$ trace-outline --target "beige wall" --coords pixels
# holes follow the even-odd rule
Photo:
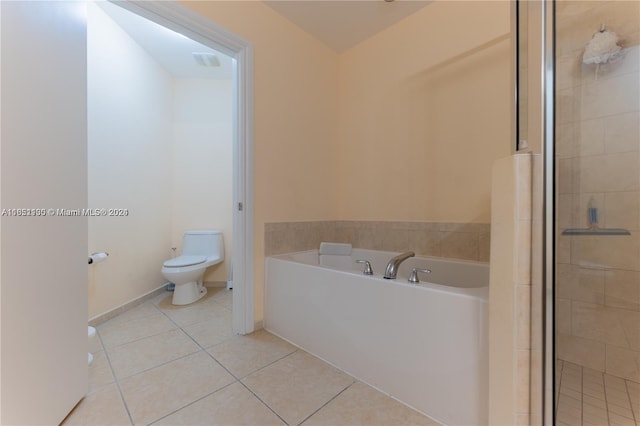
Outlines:
[[[556,311],[557,352],[560,359],[635,381],[640,381],[640,157],[640,2],[615,1],[602,3],[562,1],[558,4],[557,95],[557,144],[558,194],[557,307]],[[602,22],[620,36],[625,55],[618,61],[597,67],[581,63],[583,48]],[[563,236],[559,234],[566,228],[583,228],[587,226],[587,207],[591,199],[599,209],[600,227],[625,228],[631,231],[631,236]]]
[[[166,281],[160,273],[161,263],[169,257],[171,218],[170,197],[166,188],[171,188],[171,155],[172,77],[94,4],[88,4],[88,173],[89,208],[127,208],[130,214],[125,217],[89,217],[89,252],[107,251],[111,254],[105,262],[89,267],[89,319],[157,288]]]
[[[337,199],[335,192],[338,181],[335,171],[337,106],[337,54],[265,5],[260,2],[196,2],[183,2],[187,6],[253,43],[254,53],[254,228],[255,320],[260,321],[263,317],[264,244],[264,223],[277,221],[330,219],[337,219]]]
[[[510,66],[511,54],[509,2],[436,2],[340,55],[340,100],[339,189],[341,218],[363,220],[408,220],[446,222],[489,222],[492,161],[510,154]]]
[[[490,177],[492,161],[509,154],[510,110],[510,19],[508,2],[437,2],[351,49],[340,56],[260,2],[208,2],[186,1],[185,5],[253,43],[254,50],[255,212],[255,317],[259,322],[263,315],[264,224],[270,222],[329,220],[410,220],[440,222],[490,222]]]
[[[220,229],[223,233],[225,252],[225,262],[209,268],[204,277],[205,282],[226,281],[230,269],[232,252],[232,142],[232,80],[178,79],[173,80],[173,125],[172,176],[172,186],[171,190],[172,206],[171,247],[177,247],[179,255],[182,245],[182,238],[185,231],[191,229]]]

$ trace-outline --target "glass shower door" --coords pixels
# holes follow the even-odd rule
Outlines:
[[[555,230],[555,424],[588,425],[640,424],[640,1],[556,1],[555,10]]]

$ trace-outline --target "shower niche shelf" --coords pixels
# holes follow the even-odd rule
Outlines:
[[[619,228],[600,228],[597,226],[593,226],[590,228],[581,228],[565,229],[562,233],[562,235],[571,235],[578,236],[576,235],[589,236],[599,235],[604,236],[606,235],[611,236],[617,236],[632,235],[628,230]]]
[[[597,235],[606,236],[604,235],[613,236],[619,236],[632,235],[628,230],[619,228],[600,228],[598,225],[598,209],[594,206],[594,202],[592,198],[588,212],[589,228],[581,228],[565,229],[562,233],[562,235],[571,235],[592,236]]]

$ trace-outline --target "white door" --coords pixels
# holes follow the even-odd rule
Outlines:
[[[81,209],[87,206],[86,97],[86,26],[83,2],[76,1],[9,2],[1,1],[0,6],[1,71],[0,208],[4,211],[0,221],[0,298],[1,320],[0,374],[1,386],[0,424],[58,425],[87,391],[87,220],[83,217],[55,217],[50,209]]]

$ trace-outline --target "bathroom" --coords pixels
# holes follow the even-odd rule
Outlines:
[[[230,271],[232,243],[232,59],[110,3],[88,3],[88,175],[90,208],[127,208],[128,216],[89,217],[89,252],[109,252],[108,262],[89,267],[89,322],[104,322],[111,311],[119,313],[127,302],[164,288],[167,280],[160,272],[163,262],[181,253],[183,232],[195,229],[217,229],[223,232],[226,262],[208,269],[203,281],[208,285],[225,287]],[[219,66],[212,67],[199,66],[191,52],[214,54]]]
[[[637,171],[625,163],[637,161],[637,67],[638,2],[564,2],[527,4],[529,32],[520,36],[530,43],[521,62],[519,135],[516,139],[511,72],[514,58],[510,2],[432,2],[355,46],[330,48],[282,14],[288,13],[264,2],[184,2],[188,8],[252,42],[255,65],[254,94],[254,217],[252,330],[264,327],[264,256],[315,249],[324,241],[344,242],[381,251],[414,250],[417,254],[491,263],[491,318],[501,326],[490,329],[489,390],[489,424],[550,424],[612,424],[636,421],[637,341],[633,340],[638,286],[632,263],[616,263],[599,270],[610,259],[633,262],[636,255]],[[557,232],[547,230],[554,221],[543,208],[542,195],[554,192],[541,186],[544,170],[555,170],[548,162],[554,130],[542,107],[553,111],[552,96],[539,92],[550,80],[536,61],[548,60],[541,42],[542,28],[550,28],[555,11],[557,20],[556,129],[557,183],[552,173],[547,181],[558,184]],[[602,25],[618,34],[626,55],[611,64],[582,64],[582,51]],[[627,392],[628,405],[596,406],[607,413],[606,422],[592,419],[594,400],[571,393],[594,377],[601,377],[604,396],[622,383]],[[588,228],[587,206],[597,208],[600,228],[627,228],[632,236],[601,236],[614,245],[602,250],[599,236],[560,237],[554,250],[553,239],[565,230]],[[12,293],[4,287],[12,277],[10,245],[13,221],[2,219],[2,313],[11,312]],[[545,283],[552,283],[557,268],[556,354],[545,354],[543,336],[553,336],[553,317],[543,316]],[[21,207],[5,188],[14,176],[3,162],[3,207]],[[15,343],[3,328],[3,363],[13,360],[6,346]],[[274,356],[289,357],[291,348],[271,342]],[[555,378],[560,379],[556,395],[548,386],[554,379],[554,356],[558,356]],[[556,251],[558,267],[550,267],[544,255]],[[592,170],[595,177],[614,177],[611,186],[590,178]],[[34,273],[27,281],[39,283],[50,276]],[[626,96],[605,96],[623,86]],[[613,323],[619,327],[610,333],[600,325]],[[76,254],[86,256],[86,234],[83,243]],[[113,257],[95,267],[105,271]],[[379,2],[391,7],[413,2]],[[611,202],[617,197],[626,208],[619,209]],[[616,173],[631,168],[631,178]],[[569,147],[565,140],[589,146]],[[632,278],[616,285],[621,274]],[[546,199],[544,205],[553,207],[555,199]],[[578,342],[596,350],[569,345]],[[298,350],[293,361],[303,363]],[[518,138],[521,154],[514,155]],[[341,395],[346,399],[355,384]],[[3,124],[3,159],[6,143]],[[595,359],[579,359],[589,353]],[[42,244],[35,236],[29,242]]]

